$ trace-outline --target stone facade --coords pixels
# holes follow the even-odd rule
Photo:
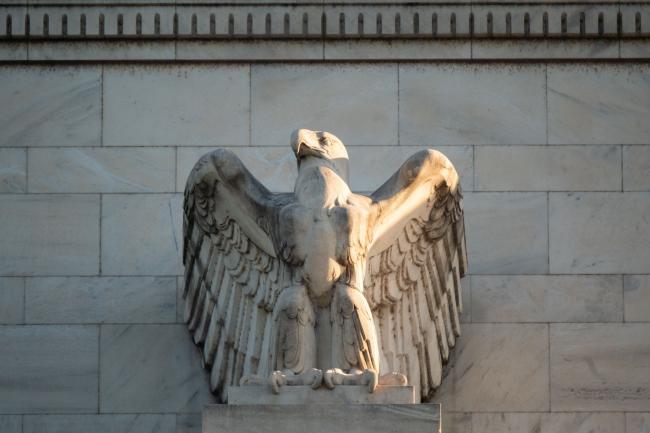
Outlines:
[[[199,358],[183,325],[180,297],[181,209],[183,183],[197,157],[219,145],[232,149],[274,191],[288,191],[297,175],[287,137],[297,127],[332,130],[349,146],[352,189],[370,192],[416,150],[430,146],[446,153],[459,171],[464,191],[470,276],[465,278],[463,333],[439,395],[444,432],[650,433],[650,222],[650,65],[650,7],[646,2],[548,3],[529,2],[522,4],[358,2],[236,5],[129,2],[125,5],[78,2],[71,6],[9,0],[0,7],[0,345],[0,432],[105,432],[200,432],[200,411],[211,399]],[[210,14],[215,13],[215,37],[210,38]],[[271,35],[266,38],[266,13],[270,13]],[[99,35],[100,14],[104,14],[104,36]],[[432,37],[435,12],[438,38]],[[24,36],[28,14],[30,37]]]

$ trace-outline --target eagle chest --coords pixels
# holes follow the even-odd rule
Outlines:
[[[281,213],[281,232],[291,236],[281,241],[287,244],[289,251],[287,257],[290,262],[302,265],[302,278],[313,296],[317,298],[326,295],[332,288],[349,266],[354,265],[351,261],[351,251],[358,249],[360,245],[359,239],[361,234],[358,230],[359,224],[354,222],[362,216],[353,207],[341,206],[335,206],[328,209],[320,208],[311,208],[299,204],[291,206]]]

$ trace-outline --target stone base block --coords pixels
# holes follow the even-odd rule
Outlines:
[[[440,406],[435,404],[391,405],[369,404],[354,404],[341,403],[337,404],[269,405],[264,404],[252,405],[215,405],[207,406],[203,413],[203,433],[386,433],[438,433],[440,429]]]
[[[366,386],[342,385],[330,390],[323,387],[315,390],[308,386],[289,386],[281,387],[279,394],[273,394],[270,386],[259,385],[231,386],[228,391],[228,405],[250,405],[259,404],[263,405],[282,404],[286,405],[299,404],[341,404],[345,403],[354,404],[415,404],[414,386],[378,386],[373,393],[369,393]]]

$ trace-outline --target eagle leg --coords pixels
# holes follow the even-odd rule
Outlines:
[[[349,384],[368,385],[369,391],[373,392],[378,382],[379,362],[379,353],[376,332],[371,311],[363,293],[354,287],[346,284],[338,284],[335,289],[331,310],[332,334],[332,364],[338,367],[327,371],[324,379],[327,386],[332,387],[338,384]]]
[[[322,371],[315,368],[316,360],[315,314],[312,303],[308,296],[306,287],[299,285],[283,289],[276,304],[273,315],[276,326],[276,332],[274,344],[274,369],[269,380],[274,393],[278,393],[281,386],[302,385],[309,385],[316,389],[322,384]]]

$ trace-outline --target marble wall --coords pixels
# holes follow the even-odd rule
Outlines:
[[[650,117],[650,66],[646,63],[254,63],[170,64],[0,65],[0,394],[0,433],[98,432],[193,433],[200,431],[199,411],[211,399],[197,353],[180,319],[181,212],[183,183],[197,157],[217,146],[230,147],[273,191],[291,191],[297,170],[287,141],[296,127],[332,130],[349,146],[352,189],[372,192],[411,153],[430,146],[446,153],[460,172],[464,189],[470,273],[465,279],[464,332],[436,400],[442,403],[444,433],[650,433]]]

